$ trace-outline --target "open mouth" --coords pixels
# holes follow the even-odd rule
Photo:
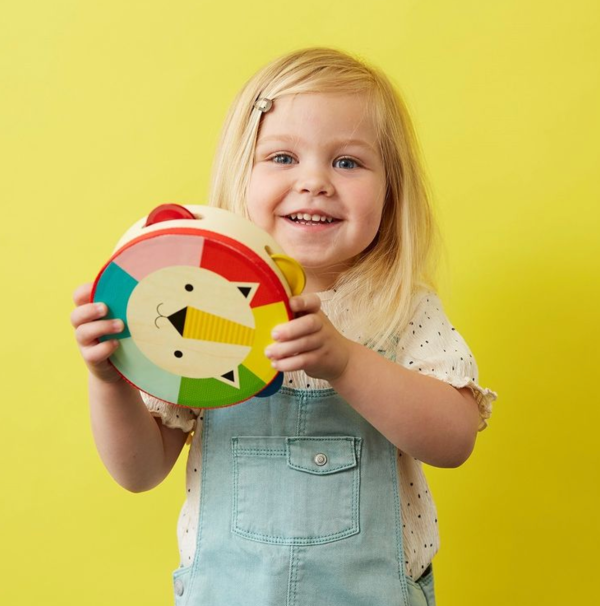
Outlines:
[[[329,224],[334,223],[340,221],[332,217],[315,213],[314,214],[306,213],[293,213],[284,217],[292,222],[303,225],[314,225]]]

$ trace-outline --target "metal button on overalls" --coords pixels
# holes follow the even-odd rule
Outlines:
[[[320,454],[315,455],[314,460],[315,464],[319,466],[322,466],[326,464],[328,459],[326,455],[322,453],[318,453]]]
[[[176,579],[174,583],[174,590],[176,595],[180,597],[183,595],[184,591],[184,585],[181,579]]]

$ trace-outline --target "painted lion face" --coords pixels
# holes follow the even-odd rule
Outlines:
[[[96,280],[93,299],[107,303],[110,317],[121,318],[127,328],[120,336],[120,346],[110,359],[113,365],[131,383],[154,396],[172,403],[199,408],[231,405],[252,397],[277,382],[278,377],[263,353],[270,340],[270,332],[275,325],[288,321],[292,317],[287,301],[290,295],[299,293],[303,286],[303,273],[298,264],[279,252],[277,244],[264,232],[247,221],[220,208],[161,206],[126,233],[113,256]]]

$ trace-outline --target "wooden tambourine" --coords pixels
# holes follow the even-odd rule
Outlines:
[[[271,342],[271,331],[277,325],[293,318],[288,302],[289,297],[302,291],[305,281],[304,271],[297,262],[286,256],[270,235],[246,219],[221,209],[203,206],[182,206],[170,204],[158,207],[128,230],[117,244],[116,251],[95,280],[92,301],[105,303],[109,311],[107,317],[122,319],[126,329],[116,337],[121,343],[109,360],[121,375],[138,389],[167,402],[193,408],[211,408],[233,405],[257,395],[270,395],[278,390],[283,376],[274,370],[264,354],[265,347]]]

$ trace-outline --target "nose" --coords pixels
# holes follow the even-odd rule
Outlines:
[[[298,193],[307,193],[313,196],[323,195],[330,196],[334,193],[335,188],[326,169],[314,166],[306,166],[298,175],[293,189]]]

